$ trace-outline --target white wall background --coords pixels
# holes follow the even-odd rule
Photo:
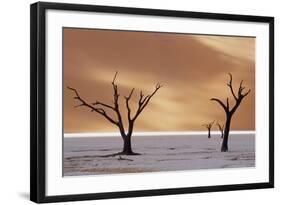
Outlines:
[[[10,1],[2,1],[0,8],[0,130],[0,204],[32,204],[29,200],[29,4],[35,1],[12,0]],[[280,7],[278,0],[233,0],[229,1],[221,0],[186,0],[182,1],[178,0],[163,1],[159,0],[120,0],[116,1],[112,0],[103,0],[65,1],[61,0],[61,2],[93,4],[164,9],[210,12],[255,15],[266,15],[275,17],[275,91],[275,126],[278,128],[281,121],[281,94],[278,88],[281,88],[281,72],[278,68],[280,65],[280,58],[276,57],[280,55],[281,17]],[[268,204],[280,201],[281,187],[281,165],[280,161],[281,151],[280,147],[281,143],[280,137],[281,131],[276,128],[275,135],[275,140],[276,188],[274,189],[211,193],[181,195],[173,196],[150,197],[106,200],[77,202],[70,202],[66,204],[94,204],[107,205],[132,204],[136,205],[145,204],[206,204],[210,205],[214,204],[218,205],[223,204],[233,205],[242,204]]]

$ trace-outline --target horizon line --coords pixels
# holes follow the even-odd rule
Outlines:
[[[208,131],[166,131],[164,132],[135,132],[134,131],[133,136],[167,136],[174,135],[178,136],[191,135],[200,135],[208,133]],[[84,133],[64,133],[63,136],[66,137],[118,137],[116,136],[120,137],[120,133],[118,132],[86,132]],[[245,130],[241,131],[230,131],[230,134],[255,134],[256,131],[254,130]],[[221,134],[221,132],[217,130],[215,131],[211,131],[211,133],[216,134]]]

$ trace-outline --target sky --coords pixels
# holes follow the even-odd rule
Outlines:
[[[229,79],[228,73],[232,73],[234,90],[237,92],[241,79],[244,83],[245,90],[251,89],[250,93],[243,101],[233,117],[231,130],[255,130],[255,37],[247,37],[219,36],[148,32],[120,31],[89,29],[63,28],[63,54],[64,86],[63,90],[64,96],[64,133],[100,132],[118,132],[118,127],[110,123],[102,116],[84,107],[73,108],[75,105],[79,105],[79,101],[73,99],[74,93],[66,87],[69,86],[75,88],[83,99],[90,103],[97,101],[112,104],[113,94],[111,82],[116,71],[118,71],[116,82],[120,94],[119,103],[124,122],[127,117],[124,95],[128,95],[131,89],[135,89],[130,102],[133,115],[136,110],[140,91],[147,95],[153,92],[157,83],[161,83],[163,85],[154,96],[135,122],[134,131],[140,132],[167,131],[202,131],[206,129],[201,125],[215,120],[223,125],[225,118],[225,113],[220,105],[209,99],[215,97],[225,102],[228,96],[232,107],[235,102],[227,85]],[[115,113],[108,111],[108,115],[115,119]],[[216,125],[212,129],[217,130]]]

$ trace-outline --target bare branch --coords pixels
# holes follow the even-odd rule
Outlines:
[[[130,93],[128,97],[125,96],[126,100],[127,98],[130,99],[134,91],[134,88],[133,88]]]
[[[147,105],[150,100],[154,95],[162,86],[162,84],[161,86],[158,82],[153,93],[149,95],[146,96],[143,101],[143,105],[141,109],[141,112],[143,110],[146,105]]]
[[[241,80],[238,90],[238,99],[236,99],[236,101],[240,101],[247,95],[248,95],[251,90],[250,89],[244,94],[242,93],[245,88],[243,85],[243,80]]]
[[[243,80],[241,80],[239,87],[240,90],[243,86],[242,87],[243,83]]]
[[[144,98],[143,98],[144,96],[141,90],[141,93],[140,91],[139,105],[135,115],[132,120],[136,120],[136,119],[143,110],[148,104],[150,100],[161,87],[163,87],[163,85],[162,85],[158,83],[157,83],[155,87],[155,89],[152,93],[148,95]]]
[[[118,125],[118,122],[117,122],[113,119],[106,113],[104,109],[100,108],[97,108],[92,105],[88,103],[80,97],[80,96],[77,90],[73,88],[69,87],[66,87],[71,90],[75,93],[76,96],[73,98],[78,100],[82,103],[79,105],[75,107],[77,107],[84,106],[90,108],[93,113],[94,110],[97,114],[98,113],[106,118],[107,120],[116,125]]]
[[[251,89],[250,89],[244,94],[242,93],[245,88],[245,87],[242,86],[243,82],[243,79],[240,83],[239,89],[238,92],[239,98],[241,98],[242,99],[250,93]]]
[[[215,101],[219,103],[223,108],[227,113],[228,111],[227,106],[225,106],[223,102],[220,100],[216,98],[212,98],[209,100],[214,101]]]
[[[221,125],[218,121],[216,124],[219,128],[220,131],[223,131],[224,127],[224,125]]]
[[[112,83],[113,91],[113,102],[115,106],[115,110],[117,111],[119,110],[118,106],[119,107],[118,103],[119,95],[118,91],[118,87],[115,83],[115,81],[118,73],[116,70],[116,72],[113,79]]]
[[[94,103],[91,104],[94,105],[100,105],[111,109],[115,111],[114,107],[111,106],[107,104],[97,101]]]
[[[143,91],[140,91],[140,95],[138,104],[140,108],[143,102],[142,100],[144,96],[142,92]]]
[[[150,96],[151,95],[149,95],[145,96],[145,97],[141,102],[142,105],[145,103]]]
[[[232,82],[232,77],[231,73],[228,73],[228,74],[230,77],[229,83],[227,85],[230,89],[233,96],[236,102],[232,109],[230,109],[229,98],[227,98],[226,103],[226,105],[220,100],[216,98],[212,98],[211,100],[218,102],[224,109],[227,112],[225,113],[233,114],[236,110],[240,104],[243,98],[249,94],[251,90],[249,90],[244,94],[242,93],[245,88],[243,85],[243,80],[241,80],[238,90],[237,95],[234,92]]]
[[[249,89],[244,95],[243,93],[243,97],[247,96],[251,91],[251,89]]]
[[[237,109],[241,103],[244,97],[248,95],[249,94],[251,90],[248,90],[248,92],[244,94],[241,94],[236,102],[236,103],[230,111],[230,113],[232,116]]]
[[[133,88],[130,93],[129,96],[124,96],[125,100],[126,100],[127,114],[128,121],[131,121],[131,110],[129,104],[129,100],[130,100],[132,95],[134,91],[134,88]]]
[[[211,122],[206,124],[202,124],[202,126],[206,127],[209,131],[212,127],[215,121],[215,120]]]
[[[83,104],[78,105],[74,106],[74,108],[80,107],[85,105]]]
[[[227,98],[226,103],[227,101],[227,105],[226,106],[228,111],[229,109],[229,98]]]
[[[119,103],[118,105],[119,96],[120,96],[118,92],[118,87],[115,83],[116,78],[118,73],[118,71],[116,71],[116,72],[113,79],[112,83],[113,91],[113,97],[114,109],[117,115],[118,121],[117,119],[117,124],[119,128],[120,132],[124,134],[125,133],[125,129],[124,129],[122,117],[119,109]]]
[[[134,117],[132,118],[131,114],[130,101],[132,97],[134,92],[134,88],[132,89],[131,90],[128,96],[124,95],[127,110],[128,126],[127,134],[126,132],[123,123],[121,113],[119,109],[119,97],[120,95],[118,91],[118,86],[119,85],[115,84],[117,77],[118,73],[116,70],[116,72],[111,83],[112,85],[113,92],[113,96],[112,105],[103,102],[97,101],[93,103],[88,103],[83,99],[80,96],[77,90],[73,88],[69,87],[67,88],[71,90],[75,93],[74,99],[76,99],[80,101],[82,103],[74,107],[82,107],[82,106],[90,108],[90,112],[95,112],[103,116],[109,121],[117,126],[118,126],[121,135],[124,140],[128,140],[131,136],[133,131],[134,123],[134,121],[142,111],[147,105],[148,104],[150,100],[155,94],[155,93],[163,86],[158,83],[157,83],[154,91],[150,94],[146,96],[145,97],[143,93],[141,90],[139,98],[138,107],[138,108]],[[108,109],[113,110],[117,117],[116,121],[108,115],[106,111]]]
[[[115,82],[116,76],[117,78],[118,71],[116,71],[113,79],[112,84],[116,83]]]
[[[227,84],[230,89],[232,94],[235,99],[235,100],[239,100],[238,99],[235,94],[233,89],[232,82],[232,77],[231,73],[228,73],[229,77],[230,75],[230,80],[228,84]]]

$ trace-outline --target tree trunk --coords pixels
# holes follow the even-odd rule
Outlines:
[[[128,155],[133,154],[133,152],[131,146],[131,136],[125,136],[127,137],[123,137],[123,142],[124,142],[123,146],[123,150],[122,153]]]
[[[221,139],[223,139],[224,133],[223,135],[223,130],[221,133]]]
[[[123,151],[119,153],[125,155],[138,155],[138,154],[133,152],[132,149],[131,142],[132,132],[133,134],[134,121],[129,121],[128,132],[129,133],[125,133],[124,129],[123,124],[120,126],[119,126],[121,137],[122,135],[123,143]]]
[[[228,140],[230,128],[231,120],[231,116],[229,115],[227,115],[227,117],[225,125],[224,134],[221,148],[221,152],[227,152],[228,150]]]
[[[210,128],[209,130],[208,128],[208,138],[211,138]]]

